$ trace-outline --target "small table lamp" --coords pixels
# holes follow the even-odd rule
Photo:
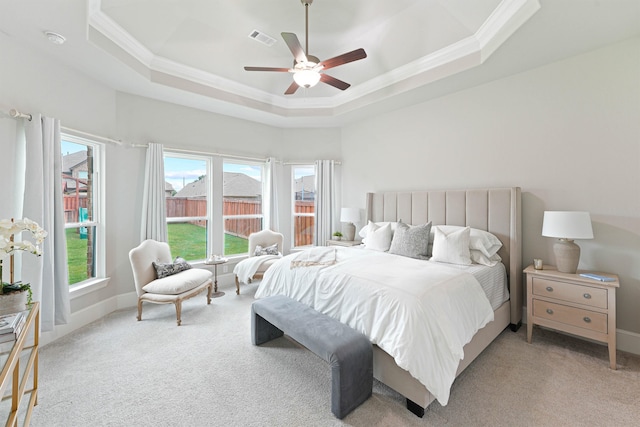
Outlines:
[[[548,237],[554,237],[559,239],[554,245],[553,249],[555,254],[558,271],[566,273],[576,273],[579,262],[580,254],[580,247],[572,241],[575,239],[591,239],[594,237],[589,212],[565,211],[545,211],[543,219],[542,235]]]
[[[349,241],[353,241],[355,238],[355,224],[360,222],[360,208],[341,208],[340,222],[344,223],[342,227],[342,233],[345,240]]]

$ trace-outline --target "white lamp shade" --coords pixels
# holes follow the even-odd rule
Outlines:
[[[590,239],[594,238],[590,216],[589,212],[567,211],[545,211],[543,218],[542,236],[573,240],[574,239]]]
[[[294,80],[298,86],[308,88],[315,86],[319,81],[321,77],[317,71],[313,70],[306,70],[302,69],[304,70],[299,70],[295,72],[293,76]]]
[[[358,208],[341,208],[340,222],[351,223],[359,223],[360,221],[360,209]]]

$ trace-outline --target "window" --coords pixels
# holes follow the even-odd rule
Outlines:
[[[297,165],[292,167],[292,179],[293,187],[292,191],[293,221],[293,247],[298,247],[312,245],[314,239],[315,187],[315,165]]]
[[[174,154],[164,155],[165,183],[165,194],[168,236],[168,241],[173,258],[179,256],[188,261],[202,260],[206,258],[211,246],[208,244],[210,220],[208,214],[211,210],[209,204],[209,187],[208,172],[210,168],[210,162],[206,157]]]
[[[102,222],[102,185],[101,178],[103,145],[83,138],[62,134],[61,139],[62,168],[63,201],[65,220],[65,228],[67,248],[67,260],[69,276],[69,285],[74,285],[97,277],[104,276],[104,228]]]
[[[248,250],[248,234],[262,230],[263,224],[263,183],[264,165],[260,163],[255,163],[232,161],[225,160],[223,166],[223,209],[224,231],[224,255],[246,254]]]

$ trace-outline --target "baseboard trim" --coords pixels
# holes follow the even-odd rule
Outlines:
[[[44,346],[76,330],[102,318],[107,315],[119,309],[135,306],[137,303],[137,296],[135,292],[125,294],[121,294],[99,302],[95,304],[72,313],[69,322],[64,325],[56,325],[53,331],[41,332],[40,339],[39,345]]]

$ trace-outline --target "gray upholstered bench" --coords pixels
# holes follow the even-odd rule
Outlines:
[[[255,301],[252,305],[252,344],[259,345],[286,334],[329,363],[332,371],[332,386],[331,411],[340,420],[372,395],[373,375],[373,359],[372,344],[364,335],[346,325],[303,304],[282,295],[278,295]]]

